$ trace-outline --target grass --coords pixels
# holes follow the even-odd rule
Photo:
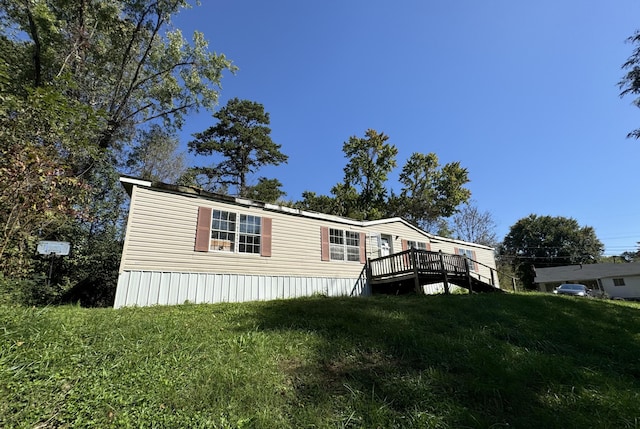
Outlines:
[[[640,308],[639,304],[532,294],[341,298],[318,297],[267,302],[123,309],[41,308],[0,308],[0,427],[13,428],[93,427],[288,428],[640,428]]]

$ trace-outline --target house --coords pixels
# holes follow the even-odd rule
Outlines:
[[[602,294],[615,299],[640,299],[640,263],[610,263],[574,265],[544,268],[536,268],[535,282],[539,290],[550,292],[561,283],[578,283],[587,285],[598,294]]]
[[[371,294],[371,288],[366,276],[367,260],[411,249],[467,256],[472,274],[479,279],[492,279],[495,269],[494,249],[486,246],[430,235],[400,218],[364,221],[307,211],[204,191],[196,188],[178,186],[121,176],[121,182],[130,196],[130,206],[114,307],[181,304],[185,302],[198,303],[230,302],[277,299],[322,294],[331,296],[348,295],[357,296]],[[431,293],[443,290],[441,283],[422,286],[424,292]]]

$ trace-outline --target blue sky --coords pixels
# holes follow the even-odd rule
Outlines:
[[[223,78],[220,106],[233,97],[260,102],[271,115],[272,138],[290,158],[288,164],[261,170],[253,179],[263,176],[280,179],[288,200],[298,200],[305,189],[327,195],[333,185],[342,180],[345,161],[341,146],[352,136],[362,137],[369,127],[387,135],[399,151],[397,168],[390,176],[389,187],[399,190],[396,179],[404,162],[413,152],[436,153],[442,164],[458,161],[468,169],[473,202],[482,211],[489,211],[497,224],[497,235],[501,241],[514,223],[530,214],[573,217],[583,226],[593,226],[608,255],[635,249],[640,237],[640,191],[639,180],[640,142],[625,138],[628,132],[640,126],[640,110],[633,106],[631,98],[620,99],[617,84],[623,74],[621,66],[633,49],[625,40],[640,28],[640,3],[636,0],[597,1],[593,0],[488,1],[368,0],[248,0],[218,1],[202,0],[203,5],[182,12],[173,23],[187,36],[196,29],[204,33],[212,51],[225,54],[240,70]],[[190,116],[180,138],[185,147],[193,133],[202,131],[215,122],[208,112]]]

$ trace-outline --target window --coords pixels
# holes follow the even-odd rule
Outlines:
[[[428,250],[427,247],[427,243],[423,242],[418,242],[409,240],[408,242],[407,240],[407,245],[408,249],[414,248],[418,250]]]
[[[345,231],[346,238],[346,242],[347,260],[350,261],[355,261],[359,263],[360,259],[359,233],[351,231]]]
[[[246,215],[241,214],[237,223],[237,213],[216,210],[212,210],[211,233],[210,250],[233,252],[245,253],[260,254],[261,244],[261,218],[256,216]]]
[[[464,249],[458,249],[458,254],[462,256],[466,256],[469,260],[469,269],[473,271],[477,271],[477,265],[474,260],[475,260],[474,252],[472,250]]]
[[[259,254],[260,252],[261,236],[261,218],[256,216],[246,215],[240,215],[240,221],[239,244],[238,251],[241,253],[252,253]]]
[[[329,228],[329,244],[330,260],[342,260],[360,262],[360,235],[358,232],[339,230],[340,229]]]
[[[235,250],[236,224],[236,214],[229,212],[217,210],[212,210],[211,237],[211,241],[210,246],[211,250],[234,252]]]
[[[614,278],[613,280],[614,286],[625,286],[625,283],[624,278]]]

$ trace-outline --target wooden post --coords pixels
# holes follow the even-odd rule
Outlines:
[[[450,293],[447,273],[444,262],[444,257],[441,249],[439,251],[440,269],[443,276],[443,282],[445,291],[445,295],[449,295]]]
[[[469,260],[467,256],[465,254],[464,258],[464,262],[466,275],[468,280],[468,285],[469,293],[472,294],[473,292],[473,288],[472,281],[470,273]]]
[[[413,270],[414,280],[414,287],[417,294],[421,294],[422,293],[422,289],[420,283],[419,273],[418,266],[416,259],[416,254],[414,249],[412,248],[410,251],[410,258]]]

